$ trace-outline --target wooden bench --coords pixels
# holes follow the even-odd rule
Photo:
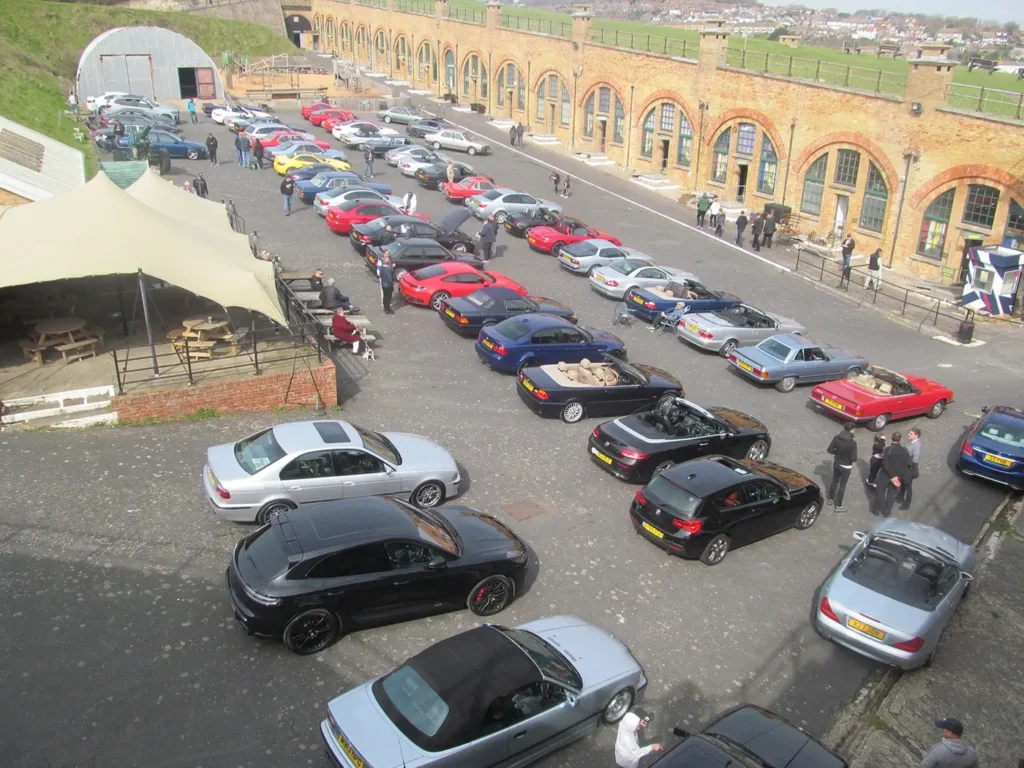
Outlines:
[[[87,338],[96,338],[102,346],[105,336],[105,329],[97,327],[90,327],[88,326],[80,332]]]
[[[27,360],[33,361],[40,365],[44,365],[43,357],[44,351],[51,345],[39,345],[36,341],[23,339],[17,342],[22,349],[24,355]]]
[[[59,345],[56,348],[62,355],[65,364],[89,357],[96,357],[97,351],[98,339],[91,338],[72,343]]]
[[[190,340],[181,339],[172,342],[175,349],[178,354],[187,356],[189,360],[198,359],[211,359],[213,354],[214,349],[218,342],[216,341],[206,341]]]
[[[232,356],[237,356],[248,343],[249,333],[247,329],[240,329],[239,331],[225,335],[219,338],[220,341],[228,345],[228,348]]]
[[[879,58],[883,55],[889,55],[894,59],[900,56],[899,46],[894,43],[879,43],[876,49],[876,58]]]
[[[971,58],[968,64],[968,71],[972,71],[976,69],[988,70],[989,76],[995,72],[999,61],[981,58]]]

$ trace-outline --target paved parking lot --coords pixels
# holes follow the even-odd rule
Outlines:
[[[223,570],[234,542],[247,529],[216,521],[206,507],[198,480],[205,448],[291,417],[281,414],[258,414],[167,426],[2,435],[5,504],[0,516],[0,636],[12,662],[0,668],[0,751],[12,766],[236,766],[325,765],[316,728],[327,700],[353,684],[386,671],[427,644],[474,624],[466,612],[354,634],[314,658],[296,658],[275,643],[250,639],[234,626],[223,588]],[[814,591],[851,541],[850,533],[872,524],[862,483],[866,460],[853,475],[847,515],[824,514],[809,532],[791,531],[734,553],[716,568],[669,558],[633,534],[625,512],[634,490],[593,467],[584,448],[594,420],[571,426],[534,417],[519,401],[511,378],[492,373],[478,362],[470,341],[456,337],[430,311],[399,304],[393,317],[380,311],[377,285],[343,237],[332,234],[311,208],[296,202],[298,213],[283,217],[276,173],[238,169],[226,129],[207,123],[185,131],[196,139],[213,130],[221,143],[222,166],[181,161],[189,173],[204,172],[214,198],[232,199],[248,224],[290,268],[324,267],[374,322],[379,352],[342,416],[376,428],[420,432],[448,447],[466,468],[465,502],[503,518],[532,545],[540,562],[536,582],[499,620],[509,624],[571,612],[603,626],[626,642],[647,670],[659,733],[678,723],[695,725],[729,704],[747,700],[775,709],[817,733],[876,667],[819,639],[808,625]],[[1001,490],[959,477],[951,469],[960,437],[984,404],[1010,400],[1015,363],[987,350],[950,348],[598,189],[579,182],[564,208],[666,263],[695,272],[708,284],[803,322],[817,339],[864,353],[880,364],[936,378],[956,390],[957,400],[939,421],[921,420],[925,454],[910,516],[970,539],[1002,497]],[[732,406],[764,420],[774,437],[772,459],[824,481],[830,466],[823,449],[841,425],[807,406],[805,389],[785,395],[750,385],[729,373],[723,360],[637,326],[620,330],[632,360],[663,366],[681,379],[691,400]],[[520,241],[501,235],[494,269],[573,307],[587,326],[609,329],[614,305]],[[500,181],[545,196],[549,169],[501,150],[472,164]],[[547,767],[612,765],[613,732],[609,728],[545,761]],[[378,178],[400,194],[415,187],[421,209],[436,220],[451,208],[439,193],[426,192],[378,161]],[[665,202],[590,170],[596,182],[656,209]],[[526,500],[542,510],[526,521],[512,520],[504,510]],[[860,432],[861,455],[866,458],[870,437]]]

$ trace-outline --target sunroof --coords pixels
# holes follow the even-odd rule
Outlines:
[[[338,422],[328,421],[330,422],[315,422],[314,426],[317,431],[325,443],[347,443],[352,441],[348,434]]]

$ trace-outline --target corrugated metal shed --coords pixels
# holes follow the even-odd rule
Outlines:
[[[122,189],[126,189],[139,180],[148,169],[148,161],[115,161],[100,163],[100,168],[114,184]]]
[[[181,100],[189,97],[183,94],[182,69],[187,87],[192,77],[199,81],[199,86],[208,89],[208,93],[196,93],[195,98],[211,99],[224,97],[224,90],[215,63],[197,44],[179,33],[153,26],[136,26],[108,30],[91,41],[80,57],[77,75],[78,96],[80,103],[109,91],[130,93],[157,100]]]
[[[34,201],[46,199],[70,190],[85,183],[85,176],[83,152],[0,116],[0,187],[23,198]]]

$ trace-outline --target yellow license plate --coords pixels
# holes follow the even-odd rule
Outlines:
[[[753,370],[752,366],[742,361],[737,361],[738,366],[745,371],[752,372]]]
[[[999,465],[1008,467],[1013,465],[1011,460],[1002,457],[996,456],[989,454],[985,454],[984,459],[989,462]]]
[[[445,314],[450,317],[455,318],[456,315],[454,311],[450,309],[445,309]]]
[[[646,522],[641,523],[642,528],[656,537],[660,539],[664,539],[664,534],[653,526]]]
[[[217,479],[212,471],[213,470],[208,468],[208,475],[210,482],[213,487],[216,487],[217,483]]]
[[[372,265],[377,263],[377,261],[376,257],[372,255],[368,255],[368,259]]]
[[[700,329],[696,326],[692,324],[687,323],[685,327],[689,331],[694,333],[698,333]]]
[[[872,637],[879,640],[884,640],[886,636],[885,632],[870,626],[864,623],[851,618],[848,621],[848,626]]]
[[[824,396],[823,401],[827,405],[828,405],[839,410],[844,410],[844,406],[836,401]]]
[[[533,392],[535,388],[534,384],[527,379],[523,379],[523,385],[528,391]]]
[[[505,224],[505,228],[511,231],[513,228],[511,223],[510,222],[506,222]]]
[[[608,456],[595,449],[591,449],[593,454],[601,461],[607,464],[612,464],[612,459]]]
[[[358,756],[354,750],[341,735],[338,735],[337,739],[339,746],[356,768],[364,768],[364,761]]]
[[[490,341],[487,339],[483,339],[482,341],[483,345],[489,349],[493,350],[495,345]]]
[[[644,302],[642,298],[638,296],[634,295],[631,298],[632,301],[638,304],[643,304]]]

